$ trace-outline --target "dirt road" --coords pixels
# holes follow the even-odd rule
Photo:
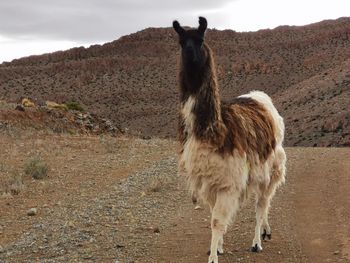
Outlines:
[[[0,262],[193,262],[207,262],[207,253],[210,237],[210,218],[207,208],[195,210],[182,181],[177,175],[176,142],[165,140],[113,139],[93,137],[56,136],[50,135],[45,137],[1,135],[0,178],[3,185],[9,182],[6,178],[14,171],[20,170],[34,148],[50,166],[49,177],[41,181],[23,177],[23,186],[18,195],[7,194],[5,185],[0,196]],[[270,222],[273,231],[272,240],[263,243],[263,252],[256,254],[248,252],[253,236],[255,222],[253,201],[247,203],[229,229],[225,239],[225,254],[219,257],[220,262],[350,262],[350,148],[287,148],[288,164],[287,183],[279,189],[272,203]],[[29,217],[26,212],[32,207],[37,208],[37,214]]]

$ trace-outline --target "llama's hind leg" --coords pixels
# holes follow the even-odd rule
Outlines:
[[[261,234],[262,240],[271,240],[272,236],[271,227],[269,226],[268,219],[268,215],[266,215],[263,221],[262,227],[261,230]]]
[[[256,206],[256,221],[255,234],[252,245],[251,250],[253,252],[258,252],[262,251],[261,238],[261,228],[263,224],[265,216],[267,213],[269,202],[269,200],[264,196],[260,194],[258,195]]]
[[[262,250],[261,241],[261,236],[264,240],[271,239],[271,230],[270,226],[268,222],[268,214],[270,206],[270,203],[273,197],[278,186],[285,181],[285,173],[286,155],[284,149],[280,147],[276,149],[275,154],[276,157],[274,161],[273,168],[271,171],[271,175],[269,184],[266,188],[263,184],[260,188],[262,190],[257,194],[256,215],[256,221],[255,236],[253,241],[252,250],[254,252],[258,252]]]
[[[210,253],[208,261],[210,263],[218,263],[218,252],[221,253],[223,252],[223,235],[226,233],[227,227],[232,218],[236,213],[239,207],[238,202],[238,198],[233,197],[227,193],[218,193],[215,204],[212,210],[212,216],[211,223],[212,235],[211,242]]]
[[[224,241],[223,240],[223,234],[220,239],[219,239],[217,252],[218,252],[219,255],[224,253],[223,246]],[[226,230],[225,231],[226,233]]]
[[[268,213],[270,206],[270,202],[275,193],[275,192],[279,185],[285,181],[286,165],[286,155],[284,149],[281,147],[277,147],[276,151],[275,152],[275,158],[272,170],[271,171],[271,175],[270,182],[265,194],[267,196],[268,200],[268,205],[266,210],[264,216],[262,227],[262,239],[265,240],[270,240],[272,236],[270,226],[268,222]]]
[[[262,194],[265,196],[260,196],[258,200],[257,206],[257,210],[258,210],[258,206],[263,206],[259,209],[261,209],[262,217],[262,224],[260,229],[261,231],[261,236],[262,240],[270,240],[271,238],[271,228],[268,221],[268,216],[270,205],[271,200],[275,192],[276,185],[270,183],[270,184],[267,190]]]

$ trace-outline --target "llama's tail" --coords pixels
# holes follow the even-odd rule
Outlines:
[[[273,162],[273,166],[271,180],[275,181],[277,185],[280,185],[281,183],[285,183],[286,169],[286,163],[287,159],[285,151],[281,145],[278,145],[275,150],[275,157]]]

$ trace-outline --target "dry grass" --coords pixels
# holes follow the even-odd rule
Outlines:
[[[149,192],[160,192],[162,188],[163,184],[162,181],[156,180],[152,180],[152,182],[149,188]]]
[[[117,152],[119,148],[117,143],[117,139],[109,136],[105,136],[101,135],[99,136],[99,140],[101,144],[105,148],[107,153],[112,154]]]
[[[19,172],[14,170],[10,170],[2,163],[0,163],[0,176],[1,180],[0,189],[0,194],[6,194],[17,195],[24,189],[23,174]]]
[[[160,192],[166,188],[167,181],[164,176],[159,175],[155,175],[151,180],[150,187],[149,185],[148,192],[154,192],[152,193]]]
[[[7,188],[5,192],[11,193],[13,195],[18,195],[24,188],[23,175],[19,173],[14,173],[9,182]]]
[[[31,159],[25,164],[25,169],[24,167],[25,174],[30,176],[35,179],[44,179],[48,174],[48,165],[41,159],[42,158],[38,156]]]

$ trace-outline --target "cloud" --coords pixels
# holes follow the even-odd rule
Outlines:
[[[157,0],[59,0],[55,1],[47,0],[2,0],[0,4],[0,62],[27,55],[36,54],[83,45],[87,47],[91,44],[102,43],[114,40],[124,35],[138,31],[148,27],[170,27],[175,18],[183,25],[197,27],[197,16],[202,15],[208,19],[208,28],[231,29],[238,31],[253,31],[264,28],[273,28],[279,25],[301,25],[328,19],[333,19],[342,16],[349,16],[350,0],[242,0],[179,0],[175,1]]]
[[[225,0],[196,0],[190,1],[186,0],[172,1],[157,0],[153,1],[139,0],[122,0],[118,1],[110,0],[62,0],[58,1],[36,0],[28,1],[18,0],[0,1],[0,35],[11,38],[32,39],[38,38],[63,40],[81,42],[98,42],[112,40],[122,35],[128,34],[151,26],[158,27],[165,27],[170,26],[173,19],[179,19],[187,23],[196,21],[193,16],[195,14],[219,8],[233,1]]]
[[[1,49],[0,58],[0,64],[4,61],[10,61],[16,58],[19,58],[35,54],[40,54],[53,52],[59,50],[67,49],[72,48],[78,46],[76,42],[57,40],[25,40],[19,41],[16,39],[6,39],[0,36],[0,51]]]

